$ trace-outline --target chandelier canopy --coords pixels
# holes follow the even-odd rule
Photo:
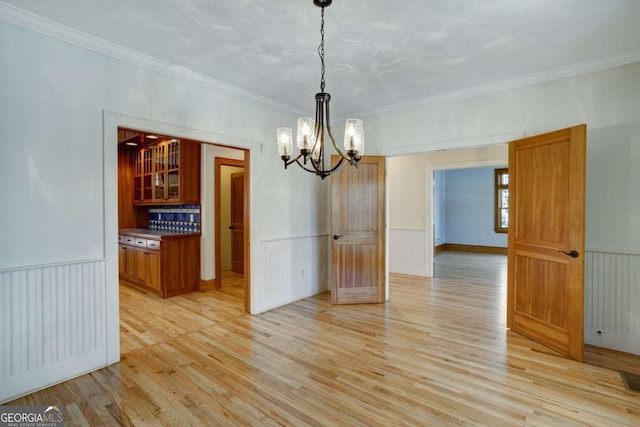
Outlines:
[[[295,162],[303,169],[319,176],[323,179],[347,163],[357,167],[359,161],[363,155],[365,142],[363,124],[362,120],[351,118],[346,120],[344,140],[344,151],[342,151],[336,143],[332,132],[330,120],[329,107],[331,96],[325,90],[324,29],[324,20],[325,8],[332,4],[332,0],[313,0],[314,4],[321,8],[321,25],[320,30],[321,40],[318,50],[321,66],[320,92],[315,95],[316,102],[315,119],[310,117],[300,117],[297,121],[296,143],[300,153],[292,159],[293,149],[292,129],[284,127],[277,128],[276,140],[280,156],[284,163],[285,168]],[[329,138],[334,149],[341,158],[332,168],[325,165],[325,135]]]

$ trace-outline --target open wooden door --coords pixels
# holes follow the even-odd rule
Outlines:
[[[386,301],[385,240],[385,158],[378,156],[365,156],[360,162],[358,169],[348,165],[331,175],[332,209],[332,228],[333,234],[331,250],[332,256],[332,304],[379,303]],[[339,160],[338,156],[331,156],[334,164]]]
[[[231,248],[231,257],[232,271],[240,274],[244,274],[244,172],[240,172],[231,174],[230,210]]]
[[[507,326],[513,330],[577,360],[582,362],[584,334],[584,249],[585,199],[586,124],[515,141],[509,143],[509,220]]]

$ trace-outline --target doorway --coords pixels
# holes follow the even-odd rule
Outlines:
[[[228,148],[244,152],[245,170],[245,187],[250,188],[250,153],[260,150],[260,142],[149,119],[141,118],[119,113],[103,111],[103,129],[105,182],[104,195],[106,208],[104,233],[105,239],[104,249],[106,262],[105,281],[108,285],[105,290],[106,356],[107,363],[117,363],[121,358],[120,339],[119,287],[118,254],[118,246],[116,238],[118,234],[118,143],[118,128],[140,129],[146,132],[158,132],[164,135],[175,135],[182,138],[201,142],[203,147],[214,150]],[[210,224],[204,224],[201,230],[204,241],[208,241],[208,247],[203,248],[202,266],[210,265],[213,277],[213,238],[213,217]],[[249,245],[244,247],[246,271],[244,278],[246,289],[243,312],[250,312],[251,268]],[[214,208],[213,191],[202,190],[203,199],[201,203],[204,216],[213,216]],[[213,171],[211,157],[204,157],[202,170],[212,177]],[[246,218],[250,218],[249,196],[245,208]],[[203,180],[203,185],[212,185],[213,178]],[[249,230],[249,221],[245,221],[245,227]]]
[[[426,237],[425,266],[426,277],[434,277],[434,258],[436,254],[436,247],[446,244],[446,233],[442,236],[442,230],[437,227],[436,217],[443,216],[443,200],[437,200],[439,192],[443,191],[437,179],[437,174],[452,170],[463,170],[481,168],[493,168],[505,166],[508,162],[506,150],[501,150],[487,159],[468,160],[473,157],[482,158],[482,149],[468,149],[464,150],[454,150],[450,152],[442,152],[434,153],[432,164],[428,161],[425,172],[426,184],[426,217],[428,218],[425,230]]]
[[[436,255],[444,251],[496,254],[507,256],[507,233],[495,228],[496,203],[495,169],[504,167],[504,165],[467,168],[453,168],[444,170],[440,169],[433,171],[434,188],[433,203],[433,226],[434,242],[433,253]],[[439,273],[434,265],[434,278]]]
[[[246,272],[245,259],[245,227],[245,204],[248,192],[245,181],[245,159],[222,157],[216,157],[214,167],[215,197],[215,231],[214,236],[216,289],[235,296],[245,298],[245,276]]]

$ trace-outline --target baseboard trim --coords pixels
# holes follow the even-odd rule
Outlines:
[[[640,355],[613,349],[589,344],[584,344],[584,358],[583,362],[589,364],[618,371],[625,371],[636,375],[640,375]]]
[[[458,244],[446,243],[436,247],[435,254],[445,251],[455,251],[466,252],[481,253],[496,254],[507,255],[507,248],[505,247],[482,246],[478,245],[468,245]]]
[[[445,251],[446,249],[446,244],[439,244],[441,245],[436,245],[434,248],[434,254],[438,254]]]
[[[214,278],[215,279],[207,280],[200,280],[200,281],[198,289],[199,291],[203,291],[219,289],[219,286],[216,279]]]

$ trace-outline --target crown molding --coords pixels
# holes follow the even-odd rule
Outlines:
[[[353,114],[357,117],[365,117],[378,116],[414,107],[419,107],[433,104],[456,101],[503,91],[516,89],[551,81],[590,73],[630,64],[640,62],[640,49],[635,49],[616,54],[557,68],[491,83],[435,95],[386,106]]]
[[[246,101],[254,103],[297,116],[300,112],[299,108],[283,103],[276,102],[269,98],[200,74],[183,67],[172,64],[96,37],[7,4],[0,1],[0,19],[91,51],[174,78],[203,87]],[[640,62],[640,49],[635,49],[562,67],[478,86],[453,91],[350,114],[353,117],[365,117],[378,116],[410,108],[460,100],[503,91],[516,89],[537,84],[599,71],[633,63]]]
[[[266,97],[203,75],[183,67],[172,64],[74,29],[40,16],[0,1],[0,19],[76,46],[164,75],[206,88],[242,100],[254,103],[294,115],[299,114],[299,109],[287,104],[276,102]]]

